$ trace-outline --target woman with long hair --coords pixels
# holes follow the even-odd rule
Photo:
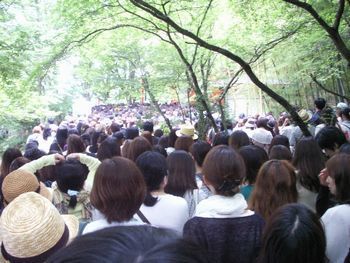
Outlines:
[[[317,195],[320,189],[320,185],[318,176],[320,172],[325,166],[325,157],[317,143],[312,137],[307,137],[299,140],[296,146],[293,160],[293,164],[297,171],[297,180],[298,202],[304,204],[314,211],[316,211],[316,203]]]
[[[239,153],[243,159],[245,163],[246,169],[246,176],[244,180],[244,185],[240,186],[240,191],[248,202],[249,198],[250,200],[251,193],[253,190],[257,175],[260,168],[268,159],[268,155],[264,149],[258,146],[254,145],[246,145],[248,146],[244,146],[239,149]]]
[[[265,220],[268,220],[272,213],[279,207],[286,204],[297,202],[298,198],[298,195],[296,187],[296,176],[294,167],[287,161],[283,160],[271,160],[267,162],[260,168],[251,198],[249,207],[257,213],[261,215]]]
[[[336,154],[327,161],[326,166],[326,182],[329,188],[330,192],[334,195],[338,205],[328,209],[322,217],[321,219],[324,225],[327,244],[326,254],[330,261],[331,262],[343,262],[349,252],[350,244],[350,200],[350,155],[346,154]]]
[[[145,222],[158,227],[169,228],[180,234],[182,233],[184,224],[189,219],[188,207],[187,202],[181,197],[165,193],[164,189],[167,183],[167,163],[165,157],[159,153],[154,151],[146,151],[137,158],[136,163],[143,175],[147,186],[147,192],[144,201],[137,214],[140,219]]]
[[[165,192],[176,196],[183,197],[187,202],[189,209],[190,218],[193,214],[196,206],[199,201],[199,196],[198,189],[195,177],[195,164],[190,154],[185,151],[181,150],[176,150],[170,154],[167,159],[168,169],[169,172],[167,185],[165,187]]]
[[[85,146],[84,142],[80,136],[75,134],[72,134],[68,136],[67,143],[67,155],[71,154],[72,153],[84,153],[85,151]]]
[[[245,166],[244,162],[239,154],[229,146],[220,145],[212,148],[204,160],[203,169],[204,180],[212,192],[213,195],[202,201],[197,205],[195,215],[186,224],[184,228],[184,237],[200,245],[209,252],[209,258],[210,262],[254,262],[259,252],[262,232],[264,221],[259,215],[248,209],[248,205],[243,196],[239,191],[239,187],[245,176]]]

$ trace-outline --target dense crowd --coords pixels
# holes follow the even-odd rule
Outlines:
[[[0,185],[1,210],[0,231],[2,260],[13,262],[350,262],[350,108],[343,102],[338,103],[333,111],[323,98],[315,99],[315,110],[298,109],[298,114],[307,126],[312,136],[306,137],[286,112],[275,117],[270,113],[263,116],[240,116],[224,125],[218,122],[221,131],[215,132],[209,126],[206,138],[199,138],[194,124],[197,119],[195,111],[172,104],[161,105],[162,114],[173,120],[181,119],[185,123],[165,134],[161,127],[162,117],[152,115],[148,105],[95,106],[87,119],[69,118],[57,125],[53,121],[34,127],[23,152],[15,148],[8,148],[2,155]]]

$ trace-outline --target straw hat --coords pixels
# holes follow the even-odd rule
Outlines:
[[[304,109],[303,109],[299,111],[298,114],[301,119],[305,122],[309,121],[311,118],[311,114],[309,113]]]
[[[52,199],[52,194],[48,189],[43,183],[39,182],[35,175],[25,170],[19,169],[8,174],[4,179],[2,186],[2,191],[5,203],[9,203],[22,193],[31,192],[36,192],[45,197],[51,201]]]
[[[195,132],[195,130],[193,126],[191,125],[184,125],[180,126],[180,128],[181,129],[176,131],[176,135],[179,137],[186,136],[192,137],[193,141],[194,140],[198,139],[198,135]]]
[[[60,215],[58,211],[49,200],[38,194],[33,192],[29,192],[21,195],[11,202],[2,212],[0,224],[0,233],[2,241],[1,251],[4,258],[12,262],[43,262],[52,254],[61,248],[66,246],[68,242],[78,235],[79,223],[78,219],[72,215]]]

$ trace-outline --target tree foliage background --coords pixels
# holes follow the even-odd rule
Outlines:
[[[72,101],[81,96],[90,100],[97,99],[104,103],[139,101],[141,87],[146,79],[149,93],[159,102],[166,102],[175,98],[185,105],[189,89],[194,89],[196,94],[196,107],[203,119],[220,104],[210,99],[213,89],[221,89],[226,97],[219,98],[228,103],[231,90],[239,90],[239,78],[244,79],[245,75],[238,64],[223,55],[203,47],[168,24],[140,7],[143,1],[111,0],[23,0],[5,0],[0,2],[0,114],[1,148],[21,142],[32,126],[50,117],[61,118],[71,111]],[[341,100],[346,101],[350,96],[350,81],[349,62],[337,48],[329,33],[305,10],[295,5],[300,1],[236,0],[183,0],[175,1],[154,0],[146,2],[180,26],[208,43],[228,50],[248,63],[259,80],[294,106],[313,108],[313,99],[322,95],[332,105]],[[347,47],[350,48],[350,1],[307,0],[309,4],[328,25],[335,24],[342,10],[337,31]],[[284,110],[282,106],[262,92],[260,100],[262,110],[277,113]],[[223,118],[234,117],[225,106],[221,113]],[[241,88],[242,92],[255,89],[251,82]],[[7,130],[10,136],[4,136]]]

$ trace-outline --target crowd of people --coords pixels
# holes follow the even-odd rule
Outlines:
[[[206,137],[199,138],[195,125],[188,124],[190,119],[195,121],[196,113],[190,109],[179,109],[178,105],[162,105],[163,113],[175,119],[181,117],[186,123],[165,133],[160,127],[161,118],[146,113],[148,106],[138,105],[100,106],[94,108],[88,120],[69,118],[57,125],[53,121],[34,127],[23,152],[15,148],[7,148],[2,157],[0,176],[0,235],[2,260],[15,262],[350,262],[350,108],[344,102],[338,103],[334,111],[323,98],[315,99],[315,112],[299,108],[298,113],[307,126],[312,136],[305,136],[286,112],[275,118],[272,114],[249,116],[242,114],[235,120],[221,126],[221,131],[215,132],[209,128]]]

